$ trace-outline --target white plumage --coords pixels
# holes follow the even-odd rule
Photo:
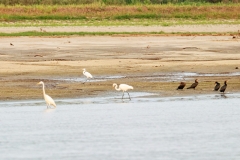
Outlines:
[[[84,83],[83,81],[84,84],[89,78],[93,78],[93,77],[89,72],[88,73],[84,67],[83,71],[83,75],[87,77],[87,79]]]
[[[45,86],[43,82],[41,81],[37,84],[42,84],[43,90],[43,95],[47,105],[47,109],[48,108],[50,107],[50,109],[52,105],[55,109],[56,107],[56,105],[53,99],[45,93]]]
[[[118,88],[118,85],[115,83],[113,83],[113,87],[118,91],[123,91],[123,92],[122,98],[123,100],[124,92],[127,92],[129,96],[130,101],[131,99],[129,93],[127,91],[131,89],[133,89],[133,87],[129,85],[125,84],[120,84]]]

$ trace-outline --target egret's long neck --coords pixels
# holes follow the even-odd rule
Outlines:
[[[45,98],[45,88],[44,84],[42,84],[43,91],[43,95]]]
[[[116,83],[115,88],[118,92],[119,91],[121,90],[119,89],[117,84]]]

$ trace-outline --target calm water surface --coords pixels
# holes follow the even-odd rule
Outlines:
[[[133,93],[133,97],[132,101],[118,99],[114,97],[56,100],[58,106],[56,110],[47,110],[43,100],[35,101],[0,102],[0,160],[26,159],[63,160],[79,159],[84,160],[236,160],[240,160],[240,113],[239,94],[228,94],[224,97],[217,95],[212,95],[189,97],[159,98],[145,98]]]

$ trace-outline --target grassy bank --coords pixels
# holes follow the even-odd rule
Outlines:
[[[134,5],[139,4],[137,5],[156,4],[170,4],[168,3],[177,4],[189,4],[196,3],[194,4],[211,3],[239,3],[240,1],[238,0],[176,0],[178,1],[174,0],[0,0],[0,4],[9,5],[78,5],[91,4],[110,5]]]
[[[169,19],[173,18],[178,19],[193,19],[197,20],[212,19],[240,19],[240,4],[228,5],[224,4],[218,5],[207,4],[209,5],[202,5],[198,6],[192,5],[146,5],[124,6],[113,6],[91,5],[78,5],[56,6],[46,6],[42,5],[30,6],[0,6],[0,21],[9,21],[32,20],[92,20],[96,21],[101,20],[121,20],[144,19],[153,19],[157,20],[164,19]]]
[[[44,27],[49,26],[53,27],[58,26],[164,26],[185,25],[195,25],[216,24],[240,24],[240,19],[234,20],[225,20],[221,19],[211,20],[201,20],[181,19],[163,19],[159,20],[149,19],[136,19],[132,20],[100,20],[95,20],[97,21],[91,20],[26,20],[16,21],[12,22],[6,21],[0,23],[0,27]]]
[[[49,5],[17,6],[6,6],[0,5],[0,27],[28,27],[33,26],[37,27],[48,26],[151,26],[156,25],[161,26],[184,25],[213,24],[240,24],[240,4],[212,4],[190,5],[175,5],[171,4],[167,5],[143,5],[121,6],[109,6],[97,4],[92,5],[57,5],[53,6]]]
[[[187,33],[182,32],[178,32],[166,33],[161,31],[159,32],[43,32],[29,31],[31,32],[27,32],[9,33],[1,33],[0,31],[0,37],[10,37],[29,36],[31,37],[35,36],[54,37],[73,36],[106,36],[111,35],[109,36],[116,35],[133,36],[137,36],[142,35],[142,36],[146,35],[147,36],[151,35],[158,36],[168,36],[172,35],[179,36],[205,36],[209,35],[216,36],[222,36],[229,35],[227,36],[238,34],[238,32],[217,33],[215,32],[191,32],[193,33],[185,32]]]

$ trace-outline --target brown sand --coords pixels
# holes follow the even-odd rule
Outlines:
[[[179,96],[193,94],[216,94],[212,90],[214,86],[214,82],[219,81],[222,85],[224,80],[229,80],[227,92],[240,92],[240,86],[239,76],[231,73],[239,74],[240,70],[235,68],[240,66],[240,40],[227,36],[173,36],[169,37],[165,36],[137,36],[133,37],[115,36],[95,36],[91,37],[87,36],[85,37],[64,37],[58,38],[26,37],[0,38],[0,100],[27,99],[31,99],[42,98],[42,93],[41,86],[35,85],[41,80],[45,82],[46,86],[46,92],[54,98],[70,98],[119,94],[121,97],[121,93],[116,93],[112,87],[112,83],[125,83],[134,86],[134,92],[152,92],[157,93],[161,96]],[[88,82],[84,84],[80,81],[65,81],[62,79],[71,79],[84,78],[81,71],[85,67],[95,78],[113,76],[126,76],[118,79],[112,79],[105,81],[96,81]],[[173,76],[167,81],[157,77],[161,76],[163,77],[173,73],[183,74],[187,72],[196,73],[221,73],[224,75],[207,76],[195,75],[181,78]],[[200,83],[196,90],[189,90],[177,91],[176,89],[180,81],[186,81],[188,86],[193,82],[195,78],[198,78]]]
[[[33,31],[56,32],[160,32],[171,33],[178,32],[180,33],[185,32],[183,33],[190,32],[188,33],[195,32],[204,32],[208,33],[208,32],[212,33],[216,32],[216,33],[237,32],[240,30],[240,24],[213,24],[215,25],[209,24],[200,24],[198,25],[184,25],[164,26],[113,26],[65,26],[67,27],[62,26],[58,26],[54,27],[55,26],[35,27],[0,27],[0,32],[7,33],[25,32],[29,31]]]

